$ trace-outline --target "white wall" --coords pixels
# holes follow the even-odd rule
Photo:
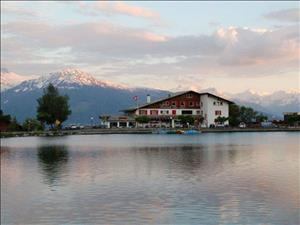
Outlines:
[[[182,115],[182,110],[192,110],[193,112],[192,116],[193,115],[200,115],[204,117],[204,124],[209,127],[211,124],[215,124],[214,120],[220,115],[215,115],[215,110],[220,110],[221,112],[221,117],[228,117],[229,115],[229,106],[228,102],[219,99],[213,96],[210,96],[206,94],[205,95],[201,95],[200,100],[200,105],[199,109],[171,109],[173,108],[167,109],[160,109],[156,108],[150,109],[144,109],[142,110],[147,110],[147,116],[151,116],[150,114],[150,110],[158,110],[158,115],[172,116],[172,110],[176,110],[176,116],[178,115]],[[222,102],[222,105],[217,105],[219,104],[214,105],[214,102],[219,103],[217,102]],[[165,111],[169,110],[169,114],[163,113],[160,112],[162,111],[167,112]],[[139,116],[139,110],[136,110],[135,114]],[[197,111],[200,111],[200,114],[198,114],[197,113]],[[225,124],[228,124],[228,121],[226,121]],[[202,110],[203,114],[201,114]]]
[[[214,120],[218,117],[219,117],[219,115],[215,115],[215,111],[218,110],[222,111],[221,112],[221,117],[228,117],[229,115],[229,106],[228,102],[224,101],[212,96],[205,95],[201,96],[201,100],[203,103],[203,108],[204,114],[208,115],[206,116],[207,120],[206,121],[206,125],[209,126],[212,124],[215,124]],[[217,105],[219,104],[214,105],[214,102],[219,103],[217,102],[222,102],[222,105]],[[228,124],[228,121],[227,121],[223,124]]]

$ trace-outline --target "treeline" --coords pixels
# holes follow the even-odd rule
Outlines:
[[[229,116],[228,118],[230,126],[237,126],[242,122],[246,124],[256,123],[260,123],[268,120],[268,117],[265,115],[256,111],[250,107],[241,106],[234,104],[230,104],[229,107]]]
[[[44,130],[47,126],[51,129],[61,129],[63,121],[66,121],[71,112],[68,102],[69,99],[68,96],[63,96],[59,94],[58,89],[51,84],[44,90],[43,96],[37,99],[38,105],[36,118],[29,118],[25,120],[22,124],[18,122],[16,118],[9,115],[5,115],[1,109],[0,114],[0,119],[1,131],[40,131]]]
[[[42,131],[44,130],[44,126],[41,122],[36,119],[32,118],[27,118],[23,123],[19,123],[16,118],[17,117],[11,117],[11,116],[7,114],[5,115],[1,109],[0,111],[0,121],[3,125],[1,126],[5,126],[6,124],[5,130],[8,131]]]

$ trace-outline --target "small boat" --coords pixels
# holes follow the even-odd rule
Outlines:
[[[160,129],[155,131],[152,133],[157,134],[182,134],[185,132],[181,130],[168,130]]]
[[[191,135],[200,134],[201,132],[197,130],[185,130],[187,131],[181,130],[168,130],[160,129],[155,131],[152,133],[157,134],[180,134]]]
[[[200,134],[201,132],[197,130],[187,130],[183,132],[185,133],[183,134],[190,135]]]
[[[176,132],[175,130],[176,134],[182,134],[186,133],[182,130],[176,130]]]

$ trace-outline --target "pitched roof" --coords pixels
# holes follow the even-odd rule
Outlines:
[[[206,95],[212,96],[216,98],[220,99],[229,103],[230,104],[234,104],[234,102],[226,99],[222,97],[212,94],[208,92],[202,92],[204,93],[199,93],[197,94],[203,95],[208,94]]]
[[[150,103],[146,103],[141,105],[137,107],[129,108],[130,109],[120,110],[124,112],[129,112],[134,111],[138,109],[143,108],[150,105],[154,104],[171,99],[175,97],[180,96],[187,93],[192,92],[201,95],[206,95],[206,94],[222,100],[228,102],[229,104],[233,104],[234,102],[231,101],[215,95],[207,92],[201,93],[191,90],[188,91],[176,92],[172,94],[168,94],[170,95],[167,97],[162,98],[154,101]]]

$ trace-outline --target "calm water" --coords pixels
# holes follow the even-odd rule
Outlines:
[[[299,176],[299,143],[300,133],[283,133],[258,133],[204,134],[194,136],[172,135],[107,135],[52,137],[44,138],[38,137],[1,139],[1,224],[206,224],[263,224],[272,225],[299,224],[300,203]]]

